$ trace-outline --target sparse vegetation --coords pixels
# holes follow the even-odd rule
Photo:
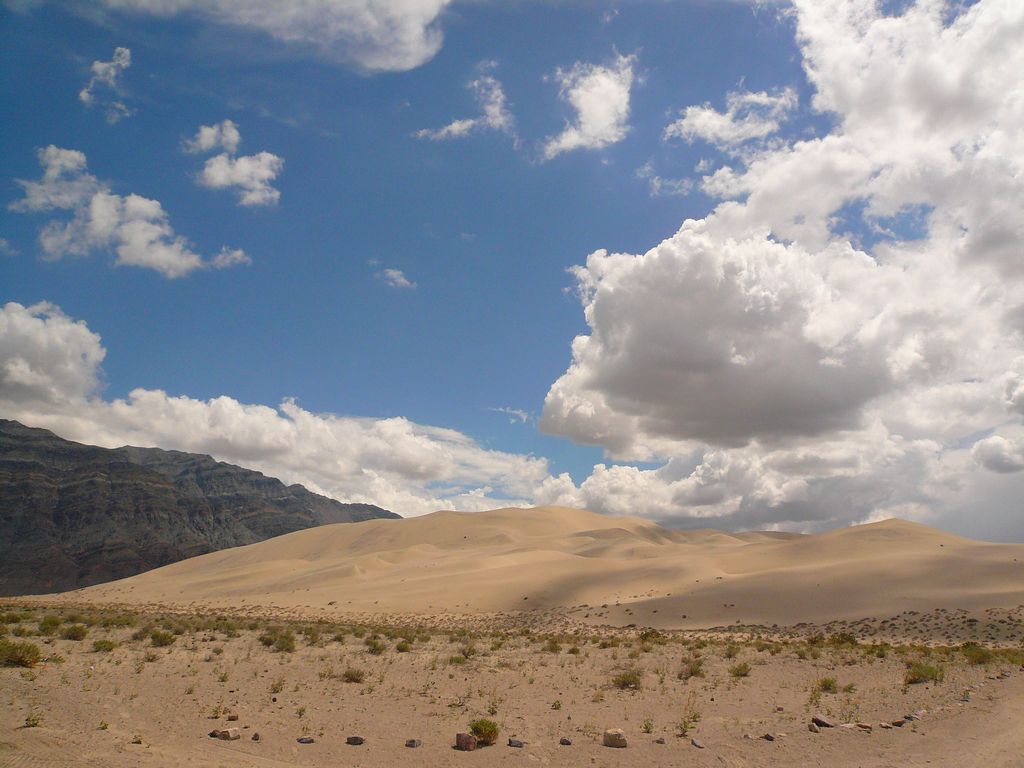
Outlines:
[[[470,731],[477,739],[480,744],[487,745],[493,745],[497,740],[499,732],[499,727],[497,723],[491,720],[482,718],[472,721],[469,726]]]
[[[11,642],[0,638],[0,667],[22,667],[31,668],[41,660],[41,652],[39,647],[29,642]]]
[[[637,667],[631,667],[612,677],[612,685],[621,690],[638,690],[642,689],[643,670]]]
[[[749,676],[751,668],[746,662],[730,667],[728,671],[731,676],[735,678],[743,678]]]

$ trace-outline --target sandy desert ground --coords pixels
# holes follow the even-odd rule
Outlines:
[[[215,553],[119,582],[59,596],[10,600],[0,607],[9,662],[16,663],[21,642],[39,648],[38,664],[0,667],[0,766],[214,766],[710,765],[721,766],[1023,766],[1024,751],[1024,545],[982,544],[898,520],[816,535],[667,531],[644,521],[552,508],[378,521],[304,531],[249,547]],[[469,753],[453,750],[454,736],[481,718],[499,728],[498,743]],[[601,746],[607,728],[622,728],[628,748]],[[237,726],[242,738],[224,742],[208,733]],[[835,725],[813,734],[807,727],[816,713]],[[349,735],[366,739],[359,747],[345,743]]]

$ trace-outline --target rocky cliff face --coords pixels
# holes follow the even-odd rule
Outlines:
[[[13,421],[0,420],[0,596],[64,591],[122,578],[214,550],[258,542],[275,536],[320,525],[400,516],[369,504],[344,504],[311,492],[300,485],[287,486],[274,478],[198,454],[130,447],[107,449],[67,441],[44,429],[30,428]]]

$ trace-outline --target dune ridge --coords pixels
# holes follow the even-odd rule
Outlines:
[[[1024,545],[981,543],[896,518],[815,535],[764,532],[676,531],[637,518],[605,516],[577,509],[543,507],[472,513],[445,511],[406,520],[376,520],[300,531],[253,545],[207,554],[119,581],[69,593],[77,600],[137,604],[281,607],[329,615],[350,612],[477,614],[562,609],[585,623],[621,626],[630,623],[667,629],[690,629],[730,625],[818,623],[890,616],[907,611],[1013,609],[1024,604]]]

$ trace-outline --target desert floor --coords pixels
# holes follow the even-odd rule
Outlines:
[[[565,611],[486,616],[376,616],[373,621],[283,621],[276,616],[176,613],[69,605],[66,601],[7,601],[1,607],[6,648],[29,642],[40,649],[41,660],[32,667],[0,667],[0,766],[471,766],[514,765],[595,766],[1024,766],[1024,635],[1020,609],[980,615],[977,620],[952,612],[901,617],[905,644],[887,645],[862,625],[660,632],[641,628],[592,627]],[[468,753],[453,750],[455,735],[483,717],[499,726],[497,743]],[[607,728],[622,728],[629,743],[624,750],[601,745]],[[240,740],[210,738],[212,729],[239,727]],[[816,713],[836,725],[813,734],[807,727]],[[349,735],[366,739],[360,747],[346,744]],[[981,642],[963,648],[965,632]],[[405,747],[408,739],[421,739],[421,747]],[[883,726],[904,718],[901,728]]]

